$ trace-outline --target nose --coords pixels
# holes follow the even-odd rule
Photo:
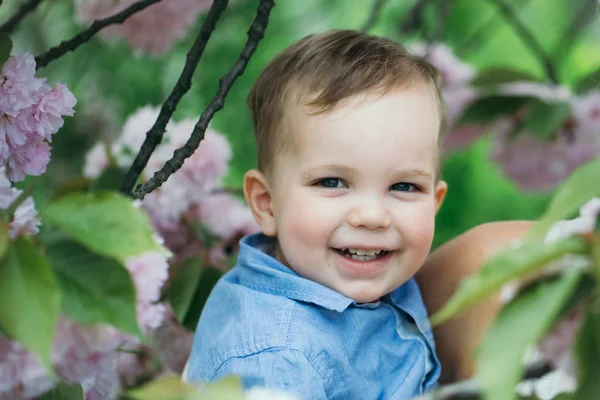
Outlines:
[[[354,227],[364,227],[372,230],[382,228],[388,228],[391,223],[391,217],[385,205],[379,200],[377,200],[364,203],[354,208],[348,213],[347,220],[350,225]]]

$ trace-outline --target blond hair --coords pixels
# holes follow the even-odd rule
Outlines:
[[[289,144],[291,135],[286,135],[283,123],[285,107],[292,100],[311,108],[318,114],[330,111],[342,101],[356,95],[372,92],[384,94],[391,90],[419,83],[430,84],[435,90],[440,108],[440,137],[445,128],[446,113],[441,92],[441,76],[437,69],[424,59],[410,54],[403,46],[389,39],[369,35],[359,31],[343,30],[333,30],[325,33],[307,36],[286,49],[272,60],[262,72],[249,93],[248,102],[252,115],[257,144],[259,170],[267,174],[272,167],[274,155],[285,150]],[[442,138],[438,137],[438,149],[442,146]]]

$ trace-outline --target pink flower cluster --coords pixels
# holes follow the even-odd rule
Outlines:
[[[476,72],[475,68],[469,64],[464,62],[456,57],[451,49],[440,43],[434,43],[427,45],[416,43],[410,49],[412,53],[426,59],[439,70],[443,80],[443,94],[447,109],[447,131],[443,133],[444,141],[444,151],[448,152],[468,146],[483,134],[487,127],[483,124],[458,124],[459,119],[469,106],[477,99],[479,95],[476,89],[470,86],[471,81],[475,78]]]
[[[102,31],[102,36],[106,38],[113,37],[124,37],[132,48],[141,51],[156,55],[160,54],[170,49],[176,41],[185,36],[189,27],[195,23],[200,11],[208,9],[213,2],[209,0],[163,0],[133,15],[122,24],[109,27]],[[82,21],[88,23],[111,16],[134,4],[138,0],[77,0],[75,4],[77,17]]]
[[[161,253],[152,251],[144,253],[138,256],[130,257],[126,262],[126,267],[129,271],[132,277],[136,290],[138,324],[147,332],[153,330],[159,327],[163,321],[167,307],[163,303],[158,303],[160,296],[162,287],[168,277],[168,263],[165,255]]]
[[[118,387],[118,379],[110,381],[110,387],[100,385],[99,377],[110,374],[114,369],[114,364],[116,355],[115,350],[119,348],[126,336],[113,328],[106,326],[82,326],[61,316],[58,324],[52,354],[52,364],[59,379],[68,383],[87,382],[87,392],[101,392],[103,400],[108,398],[110,393],[115,392]],[[46,370],[39,361],[37,357],[17,343],[0,335],[0,399],[33,398],[42,394],[51,389],[55,383],[48,375]],[[86,400],[91,397],[86,395]]]
[[[522,189],[543,191],[553,189],[578,167],[600,155],[600,91],[591,92],[579,97],[572,96],[565,88],[523,82],[506,88],[505,93],[513,95],[533,96],[549,104],[559,101],[570,103],[571,114],[549,139],[540,138],[528,131],[519,131],[512,135],[515,125],[519,123],[520,113],[511,118],[498,121],[496,125],[496,136],[492,153],[492,159],[502,166],[504,174],[510,178]]]
[[[444,148],[446,152],[468,146],[483,133],[489,130],[495,133],[494,145],[491,157],[493,161],[500,165],[505,175],[515,182],[521,189],[543,191],[553,189],[582,164],[600,156],[600,90],[595,90],[581,96],[575,96],[565,87],[523,81],[500,85],[495,88],[495,94],[516,97],[536,98],[547,104],[562,102],[570,104],[571,114],[549,139],[539,137],[518,127],[527,111],[527,105],[511,116],[500,117],[489,123],[479,123],[457,124],[460,118],[470,105],[480,97],[481,93],[471,86],[471,82],[475,76],[475,71],[472,66],[458,59],[448,47],[438,43],[426,45],[417,44],[411,47],[412,52],[427,59],[440,71],[443,78],[443,94],[447,105],[448,129],[444,136]]]
[[[176,262],[192,256],[202,255],[208,265],[221,266],[228,252],[235,249],[238,239],[247,234],[255,232],[259,229],[248,208],[239,200],[227,193],[220,191],[220,181],[227,171],[231,155],[231,148],[226,138],[221,134],[209,128],[205,134],[205,138],[192,156],[185,161],[181,169],[171,176],[162,186],[146,196],[142,204],[169,248],[176,254]],[[120,137],[110,146],[111,156],[123,168],[129,167],[140,148],[147,132],[153,125],[158,115],[159,109],[150,107],[143,107],[131,116],[125,123]],[[174,151],[186,142],[194,128],[195,121],[188,119],[178,122],[170,121],[167,126],[163,143],[156,149],[143,173],[143,179],[147,180],[172,156]],[[109,163],[106,146],[98,144],[87,153],[84,174],[90,178],[96,178]],[[211,249],[207,249],[198,239],[192,228],[193,224],[203,224],[219,240]]]
[[[45,83],[45,79],[35,77],[35,60],[31,54],[25,53],[17,56],[9,57],[2,67],[0,77],[0,166],[7,165],[8,175],[11,181],[19,181],[24,179],[25,175],[41,175],[45,170],[50,158],[50,147],[48,143],[56,132],[63,126],[63,116],[70,116],[74,114],[73,108],[77,101],[65,85],[57,84],[53,89]]]
[[[39,231],[39,226],[40,222],[37,211],[32,197],[28,197],[16,209],[13,217],[8,226],[10,239],[14,239],[19,236],[24,235],[36,235]],[[7,179],[4,168],[0,168],[0,209],[4,210],[8,209],[17,198],[21,195],[23,191],[11,186],[11,182]]]

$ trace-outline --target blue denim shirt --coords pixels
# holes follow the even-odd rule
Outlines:
[[[441,368],[435,353],[433,337],[417,283],[412,279],[376,303],[360,304],[331,289],[301,277],[268,254],[274,241],[260,233],[243,238],[237,265],[220,279],[210,294],[197,326],[192,350],[187,367],[187,380],[208,383],[229,375],[241,376],[245,387],[260,386],[287,390],[306,400],[333,399],[348,400],[357,399],[410,399],[423,393],[436,384]]]

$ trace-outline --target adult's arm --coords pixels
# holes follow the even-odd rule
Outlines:
[[[440,247],[433,252],[416,276],[428,311],[430,315],[438,311],[455,292],[460,281],[478,270],[486,260],[516,240],[524,236],[533,224],[528,221],[509,221],[488,223],[475,227]],[[436,351],[442,365],[441,384],[469,378],[474,372],[474,360],[473,353],[480,342],[487,328],[499,310],[500,305],[497,293],[461,316],[442,324],[433,330],[436,343]]]

